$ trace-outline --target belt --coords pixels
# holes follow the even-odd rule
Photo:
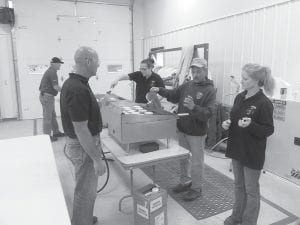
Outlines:
[[[44,92],[41,92],[42,97],[44,95],[55,97],[54,96],[54,95]]]

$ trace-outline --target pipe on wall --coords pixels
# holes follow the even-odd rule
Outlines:
[[[21,101],[20,84],[19,73],[17,59],[16,42],[16,40],[14,28],[11,29],[11,34],[12,52],[13,60],[14,72],[14,76],[16,91],[17,101],[17,105],[18,119],[21,119],[22,117],[22,110]]]
[[[14,82],[16,90],[17,106],[17,119],[21,119],[22,117],[21,103],[20,84],[19,73],[17,61],[16,41],[15,32],[13,26],[10,30],[11,34],[11,38],[12,52],[13,61],[14,75]],[[4,0],[5,6],[8,7],[8,0]]]
[[[131,64],[132,72],[134,69],[134,23],[133,25],[134,21],[133,8],[134,4],[134,0],[130,0],[130,5],[129,9],[131,13],[131,23],[130,21],[131,29],[131,38],[130,45],[131,51],[130,58],[131,56],[130,62],[131,60]],[[132,100],[136,99],[135,98],[135,87],[133,84],[131,90],[132,91],[131,96],[132,96]]]

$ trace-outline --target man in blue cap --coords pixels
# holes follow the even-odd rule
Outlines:
[[[57,72],[60,68],[62,63],[64,63],[61,59],[57,57],[53,57],[50,62],[50,66],[44,74],[39,87],[40,93],[39,98],[43,108],[43,133],[50,136],[51,141],[56,141],[58,137],[63,137],[64,133],[60,132],[58,124],[56,119],[55,106],[55,97],[61,89],[58,83],[58,79]],[[51,134],[53,130],[53,134]]]

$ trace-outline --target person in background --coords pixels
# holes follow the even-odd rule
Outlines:
[[[166,97],[169,102],[178,103],[178,114],[187,113],[187,116],[180,116],[177,125],[179,132],[179,145],[191,151],[191,160],[180,160],[181,173],[180,182],[173,190],[176,193],[185,192],[182,198],[186,201],[190,201],[194,200],[200,196],[202,191],[203,174],[204,166],[204,153],[205,141],[207,130],[207,124],[209,119],[212,115],[216,104],[216,90],[211,80],[207,79],[207,61],[202,58],[194,58],[191,63],[191,71],[193,80],[187,82],[172,90],[157,87],[151,88],[151,91],[156,92],[163,97]]]
[[[230,113],[230,118],[222,123],[222,127],[229,132],[227,145],[226,156],[232,159],[232,166],[234,177],[234,184],[235,202],[232,213],[224,222],[224,225],[235,225],[239,224],[246,225],[256,225],[259,213],[260,205],[260,194],[259,179],[264,163],[267,137],[273,134],[274,130],[273,119],[273,107],[272,103],[264,93],[262,87],[267,94],[272,96],[274,88],[274,80],[271,74],[271,70],[267,67],[261,66],[257,64],[246,64],[242,69],[242,78],[241,83],[244,91],[236,96],[232,109]]]
[[[111,87],[112,89],[116,86],[119,81],[124,80],[131,80],[135,82],[136,83],[136,87],[135,102],[138,103],[147,103],[146,95],[152,87],[165,87],[162,79],[160,76],[152,71],[154,60],[152,59],[145,59],[141,61],[140,66],[140,71],[137,71],[129,74],[121,75],[119,78],[112,82]]]
[[[80,47],[75,53],[74,57],[75,61],[75,68],[74,72],[69,74],[69,78],[64,83],[61,92],[60,103],[63,129],[67,137],[66,142],[66,155],[71,161],[75,168],[75,185],[73,206],[72,225],[91,225],[97,223],[97,217],[93,216],[93,212],[96,196],[98,180],[98,176],[102,176],[106,171],[105,165],[101,158],[101,154],[102,150],[101,145],[100,133],[102,129],[102,121],[99,107],[95,97],[88,83],[90,77],[95,76],[99,65],[98,53],[90,47]]]
[[[58,79],[57,72],[60,68],[63,63],[59,57],[53,57],[50,63],[50,67],[46,71],[43,76],[41,80],[39,88],[40,94],[39,98],[42,105],[43,111],[43,133],[50,136],[51,141],[57,141],[57,137],[63,137],[64,133],[60,132],[58,124],[56,119],[55,104],[55,97],[61,89],[58,83]],[[53,135],[50,134],[53,130]]]

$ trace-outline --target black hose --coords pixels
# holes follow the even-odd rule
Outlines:
[[[208,155],[215,158],[228,159],[227,157],[223,157],[214,155],[210,153],[216,152],[215,148],[222,143],[226,141],[227,141],[228,137],[226,137],[224,138],[219,141],[213,146],[209,148],[210,149],[204,151],[206,155]]]
[[[101,151],[103,156],[102,160],[104,160],[106,165],[107,170],[106,173],[107,171],[106,176],[106,180],[105,182],[100,189],[97,190],[97,193],[99,193],[105,188],[107,184],[109,179],[110,173],[108,162],[108,161],[105,156],[106,153],[109,153],[107,152],[104,153],[102,149]]]
[[[106,154],[110,152],[103,152],[101,149],[102,155],[103,155],[102,160],[104,160],[106,165],[107,170],[105,171],[107,172],[106,175],[106,180],[105,182],[100,189],[97,190],[97,193],[100,193],[106,186],[109,180],[110,172],[108,163],[108,159],[105,157],[105,153]],[[65,143],[63,151],[65,156],[71,161],[70,157],[66,154],[66,145]]]

